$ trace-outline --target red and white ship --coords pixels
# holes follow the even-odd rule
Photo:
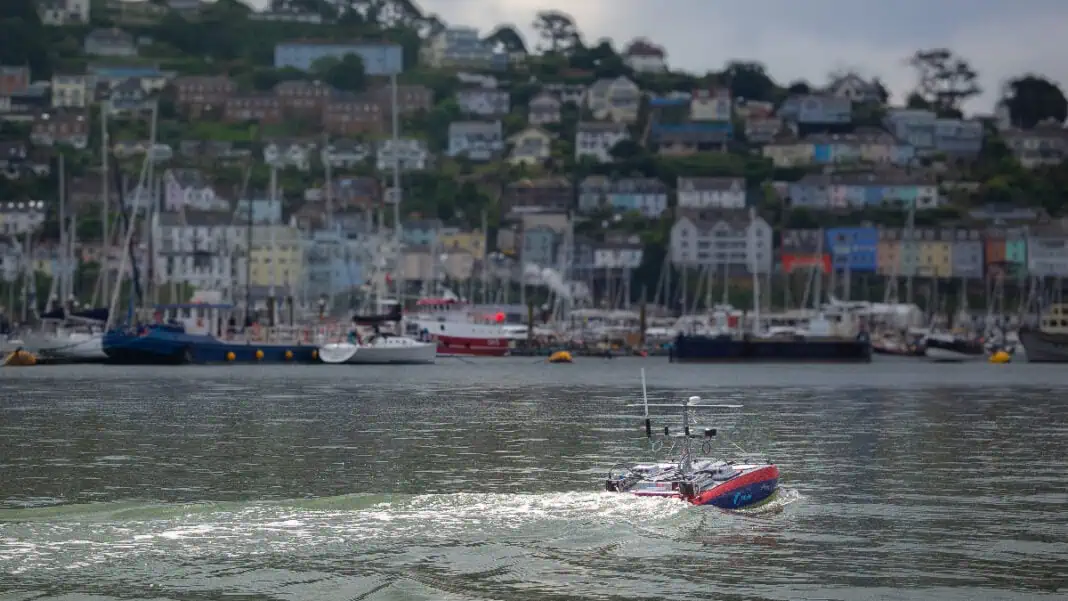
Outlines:
[[[437,344],[437,355],[493,356],[500,357],[508,354],[514,337],[504,325],[505,315],[501,313],[484,314],[470,305],[455,298],[421,298],[417,303],[416,310],[404,318],[410,323],[415,323],[420,333],[425,331]]]

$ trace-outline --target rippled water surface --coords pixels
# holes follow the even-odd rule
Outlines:
[[[0,369],[0,601],[263,599],[292,601],[419,599],[1068,599],[1068,372],[1061,366],[930,365],[894,360],[865,366],[685,367],[652,360],[586,360],[560,366],[510,359],[382,369],[357,367],[23,368]],[[776,502],[759,512],[737,513],[600,493],[604,472],[618,462],[652,459],[632,404],[640,399],[639,369],[645,366],[654,399],[694,394],[744,404],[744,410],[715,414],[723,455],[761,450],[781,466],[783,489]]]

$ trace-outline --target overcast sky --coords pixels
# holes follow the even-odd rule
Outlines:
[[[898,0],[891,2],[868,0],[569,0],[416,0],[425,13],[436,13],[447,23],[479,27],[486,33],[502,22],[517,25],[531,47],[536,41],[531,25],[537,10],[560,9],[571,15],[588,43],[607,36],[619,46],[640,35],[666,48],[671,66],[700,72],[721,67],[728,60],[738,58],[762,61],[780,84],[802,78],[821,85],[830,71],[850,68],[865,75],[881,77],[899,102],[914,85],[915,77],[905,60],[918,48],[947,47],[969,60],[980,75],[985,94],[967,105],[969,111],[990,112],[1006,79],[1031,70],[1060,83],[1068,82],[1068,0]],[[268,0],[252,0],[252,4],[262,6]]]

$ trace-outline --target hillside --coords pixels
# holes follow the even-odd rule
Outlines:
[[[596,231],[601,223],[645,234],[647,242],[663,245],[671,224],[678,183],[689,178],[741,178],[748,203],[774,225],[796,227],[873,222],[901,226],[906,214],[894,197],[858,206],[796,202],[806,178],[874,174],[881,178],[922,177],[939,185],[941,202],[916,215],[919,225],[958,221],[971,209],[991,204],[1036,207],[1060,216],[1068,189],[1068,171],[1063,162],[1066,102],[1059,86],[1038,76],[1023,76],[1007,85],[1007,122],[962,120],[962,126],[981,123],[981,140],[972,151],[915,150],[905,159],[874,160],[865,149],[881,144],[897,154],[911,143],[890,130],[895,105],[929,111],[940,126],[960,120],[960,103],[978,92],[972,67],[948,50],[918,51],[913,59],[921,85],[907,99],[891,99],[879,82],[845,73],[829,82],[774,82],[760,64],[738,60],[703,74],[673,72],[654,64],[664,53],[651,41],[604,41],[587,46],[577,25],[565,14],[550,10],[536,15],[541,53],[509,27],[501,27],[480,40],[505,62],[448,66],[426,59],[429,42],[452,26],[405,0],[362,0],[340,15],[330,3],[314,0],[276,2],[276,14],[256,14],[239,2],[224,0],[185,12],[168,9],[166,3],[93,2],[90,23],[46,27],[29,0],[13,0],[0,9],[0,65],[29,67],[33,82],[80,76],[117,66],[145,68],[167,80],[159,91],[157,141],[171,149],[165,168],[196,167],[220,195],[235,199],[242,188],[259,192],[268,186],[269,168],[260,160],[226,162],[200,152],[180,153],[195,140],[211,140],[259,158],[271,143],[283,152],[294,144],[320,145],[297,164],[282,165],[279,179],[290,213],[300,210],[305,190],[323,186],[327,172],[320,153],[322,144],[352,151],[331,171],[334,177],[369,177],[389,186],[389,162],[375,161],[389,135],[388,117],[353,127],[358,115],[327,116],[345,102],[389,109],[385,79],[372,73],[358,56],[320,59],[306,70],[275,66],[277,47],[292,42],[394,44],[402,48],[404,68],[399,80],[407,94],[428,89],[427,104],[402,108],[401,136],[427,158],[402,176],[403,214],[437,218],[459,227],[477,227],[485,216],[493,230],[522,199],[539,195],[515,190],[547,186],[548,192],[532,202],[578,209],[592,219],[582,229]],[[667,189],[668,210],[649,213],[603,201],[580,207],[584,180],[595,177],[655,179]],[[99,163],[101,95],[83,107],[42,107],[65,112],[84,110],[88,115],[88,142],[83,150],[63,149],[72,181],[88,180]],[[149,118],[136,108],[111,117],[112,140],[132,156],[119,160],[134,176],[140,167],[136,146],[149,138]],[[501,124],[486,161],[452,151],[450,131],[459,121]],[[0,198],[56,200],[55,176],[0,180]],[[617,123],[621,137],[600,159],[576,149],[581,124]],[[849,92],[861,95],[847,102],[847,118],[805,122],[806,98],[833,99]],[[211,106],[184,98],[178,88],[191,81],[213,81],[227,90]],[[286,88],[301,94],[322,84],[330,96],[307,113],[281,95]],[[547,149],[516,160],[517,134],[542,131]],[[250,118],[235,118],[230,109],[234,97],[279,107],[277,112],[249,110]],[[26,141],[31,124],[5,119],[0,142]],[[557,113],[532,125],[533,109],[548,97],[557,101]],[[710,109],[715,98],[729,101],[726,114],[696,118],[697,105]],[[101,38],[117,56],[89,56],[86,40]],[[90,212],[80,226],[85,240],[99,229]],[[632,82],[639,94],[628,101],[619,81]],[[806,160],[791,159],[790,151],[813,147]],[[540,133],[519,140],[537,146]],[[493,79],[491,89],[473,74]],[[503,104],[493,106],[493,96],[503,94]],[[821,147],[837,155],[820,158]],[[585,91],[570,100],[568,90]],[[112,80],[112,95],[123,82]]]

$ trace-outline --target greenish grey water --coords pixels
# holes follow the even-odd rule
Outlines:
[[[143,368],[13,368],[0,370],[0,601],[169,599],[374,600],[409,599],[1064,599],[1068,592],[1068,462],[1066,455],[1068,372],[1058,365],[935,365],[887,360],[863,366],[678,366],[659,360],[583,360],[556,367],[526,359],[462,361],[444,359],[434,366],[397,368],[298,366]],[[782,469],[782,495],[762,512],[731,513],[666,501],[600,493],[603,473],[616,462],[651,459],[632,404],[640,398],[640,367],[646,367],[653,397],[696,395],[745,403],[743,411],[717,417],[725,456],[737,446],[766,452]]]

